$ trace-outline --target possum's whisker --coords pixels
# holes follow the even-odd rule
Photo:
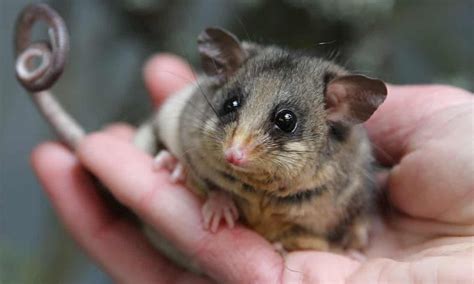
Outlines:
[[[197,93],[200,93],[205,99],[205,100],[209,106],[218,118],[219,118],[218,112],[216,110],[210,101],[207,94],[202,87],[199,81],[199,79],[194,69],[191,66],[191,71],[194,78],[192,80],[183,76],[181,76],[173,72],[167,71],[159,71],[166,73],[171,74],[185,80],[190,83],[194,85],[198,88],[200,92]]]
[[[160,70],[156,72],[159,73],[163,73],[172,75],[183,80],[184,81],[188,84],[193,85],[197,84],[197,80],[195,79],[191,79],[187,77],[180,75],[177,73],[171,71],[165,70]]]
[[[236,17],[237,21],[242,28],[243,28],[245,35],[247,39],[247,40],[252,41],[252,37],[251,39],[249,32],[248,34],[248,31],[242,21],[241,18],[238,14],[235,14],[235,19]]]
[[[319,46],[329,45],[333,44],[337,42],[336,40],[330,40],[332,41],[327,41],[317,42],[316,45]]]

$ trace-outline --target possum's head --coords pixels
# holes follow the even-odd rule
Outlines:
[[[317,58],[271,46],[264,47],[249,43],[242,43],[233,35],[223,30],[215,28],[208,28],[197,38],[204,71],[215,83],[215,93],[210,100],[216,117],[204,122],[203,133],[204,144],[208,145],[213,159],[225,165],[235,175],[266,179],[291,180],[302,174],[302,169],[310,163],[316,166],[323,160],[329,144],[343,143],[352,126],[366,121],[383,101],[387,91],[383,81],[368,78],[360,75],[350,75],[336,64]]]

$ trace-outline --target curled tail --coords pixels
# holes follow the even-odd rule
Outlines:
[[[75,149],[77,144],[84,136],[85,132],[81,126],[69,115],[55,98],[49,90],[61,75],[64,68],[69,50],[69,38],[66,26],[63,20],[55,10],[45,4],[36,3],[26,6],[21,13],[16,24],[15,45],[17,58],[15,67],[17,78],[24,88],[30,92],[35,103],[40,111],[58,135],[71,149]],[[31,43],[30,39],[33,26],[37,21],[42,21],[47,22],[50,41],[48,42],[43,41]],[[36,60],[40,63],[36,66],[32,63]]]

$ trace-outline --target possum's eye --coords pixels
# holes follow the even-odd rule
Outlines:
[[[285,132],[289,133],[293,132],[296,128],[297,124],[297,117],[292,111],[284,109],[276,113],[274,121],[275,125],[280,129]]]
[[[220,113],[222,116],[228,114],[235,112],[241,105],[240,99],[237,97],[231,97],[231,98],[226,100],[224,103]]]

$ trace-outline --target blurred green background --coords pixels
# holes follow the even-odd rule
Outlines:
[[[63,1],[48,1],[65,19],[71,35],[71,52],[66,71],[55,88],[55,93],[71,113],[89,130],[97,129],[106,124],[119,120],[136,124],[145,118],[144,114],[151,110],[141,76],[141,68],[146,59],[156,52],[173,52],[186,58],[199,70],[195,40],[197,35],[204,27],[214,25],[225,27],[242,38],[264,43],[274,43],[308,50],[322,56],[334,59],[352,70],[399,84],[424,83],[441,83],[455,85],[472,91],[474,87],[474,0],[397,1],[393,0],[300,0],[182,1],[160,0],[103,0]],[[21,0],[0,0],[0,243],[0,283],[110,283],[110,279],[85,257],[70,239],[58,221],[29,166],[29,154],[36,144],[54,137],[14,77],[12,42],[14,21],[21,8],[29,2]]]

